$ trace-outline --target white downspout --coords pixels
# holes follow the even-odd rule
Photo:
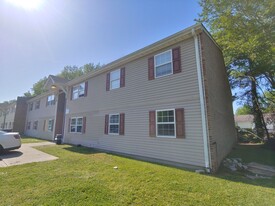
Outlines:
[[[194,29],[192,29],[192,34],[194,38],[195,48],[196,59],[197,71],[199,87],[200,104],[201,110],[202,125],[203,133],[204,152],[205,162],[205,167],[207,170],[207,172],[211,172],[209,170],[211,166],[210,165],[211,163],[210,158],[210,154],[209,156],[210,150],[208,136],[208,129],[206,116],[205,99],[205,98],[202,79],[202,72],[200,55],[199,44],[198,38],[196,33]]]

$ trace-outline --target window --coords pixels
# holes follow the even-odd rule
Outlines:
[[[70,132],[73,133],[82,133],[83,123],[83,117],[78,117],[74,118],[71,118],[70,125]]]
[[[110,114],[109,117],[109,134],[119,134],[119,121],[120,123],[119,116],[121,115],[117,114]]]
[[[80,84],[73,87],[72,92],[72,99],[78,99],[80,97],[84,97],[85,95],[85,84],[84,82]]]
[[[54,120],[53,119],[49,119],[48,122],[48,131],[53,131]]]
[[[35,109],[39,109],[40,107],[40,100],[39,100],[35,102]]]
[[[110,72],[110,88],[111,90],[114,89],[120,88],[120,69],[117,69],[117,70]]]
[[[38,126],[38,121],[35,121],[33,124],[33,129],[36,130],[37,130]]]
[[[53,105],[55,105],[55,95],[50,95],[47,97],[47,101],[46,106]]]
[[[31,122],[27,122],[27,127],[26,125],[27,130],[30,130],[31,126]]]
[[[159,77],[171,74],[173,73],[172,66],[172,50],[169,50],[167,51],[157,55],[156,54],[154,58],[155,60],[155,77]]]
[[[29,111],[32,111],[33,109],[33,103],[29,103]]]
[[[162,137],[175,137],[175,110],[173,109],[171,110],[157,110],[156,115],[157,115],[156,119],[157,125],[157,136]]]

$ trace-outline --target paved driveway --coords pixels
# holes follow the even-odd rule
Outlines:
[[[21,148],[20,148],[16,150],[10,151],[2,155],[0,155],[0,167],[6,167],[15,165],[19,165],[29,163],[36,162],[40,162],[58,159],[58,157],[53,156],[40,151],[32,147],[39,146],[43,146],[54,145],[54,143],[48,142],[42,142],[40,143],[32,143],[22,144]]]

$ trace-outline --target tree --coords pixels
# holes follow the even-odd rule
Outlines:
[[[65,66],[61,72],[61,73],[57,75],[68,80],[71,80],[77,77],[81,76],[90,72],[94,70],[100,69],[103,66],[99,64],[89,63],[90,64],[86,64],[80,68],[76,66]],[[32,92],[29,91],[24,93],[25,98],[26,97],[30,97],[39,95],[45,92],[44,87],[45,84],[47,80],[47,77],[44,77],[34,84],[33,83],[33,87],[31,89]]]
[[[236,115],[243,115],[252,114],[252,111],[250,110],[252,110],[250,106],[246,104],[244,105],[243,106],[238,108],[236,111]]]
[[[274,35],[275,5],[274,0],[234,0],[230,1],[224,0],[201,0],[202,12],[201,11],[199,22],[206,23],[217,42],[222,48],[232,89],[239,88],[235,96],[237,100],[251,106],[256,128],[257,135],[263,137],[264,131],[267,131],[265,124],[261,107],[261,97],[263,91],[270,91],[274,89],[274,76],[275,72],[274,55],[275,51],[274,42]]]

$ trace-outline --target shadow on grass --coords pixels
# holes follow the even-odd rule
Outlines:
[[[271,166],[275,167],[275,151],[268,149],[263,145],[258,145],[244,144],[242,145],[236,145],[228,156],[228,158],[241,158],[244,164],[245,163],[256,162],[262,164]],[[260,179],[262,178],[252,179],[248,178],[246,175],[250,175],[255,176],[255,174],[253,174],[246,172],[242,171],[232,172],[228,170],[228,169],[221,165],[221,166],[217,174],[213,175],[215,177],[220,178],[231,181],[237,182],[241,182],[247,184],[258,186],[271,188],[275,188],[275,176],[269,179]]]
[[[242,158],[244,163],[255,162],[268,165],[275,166],[275,152],[267,149],[260,145],[237,145],[232,151],[228,157],[231,158]],[[112,155],[133,160],[147,163],[151,163],[162,166],[174,168],[182,170],[189,172],[194,172],[196,168],[190,168],[190,166],[185,167],[181,164],[177,165],[173,165],[166,161],[161,162],[155,159],[132,155],[114,152],[98,149],[90,148],[82,146],[78,146],[70,145],[70,147],[63,148],[66,150],[82,154],[94,154],[103,153]],[[249,179],[244,172],[232,172],[221,166],[218,173],[214,174],[206,175],[211,177],[218,178],[239,183],[242,183],[251,185],[264,187],[271,188],[275,188],[275,177],[268,179]]]

